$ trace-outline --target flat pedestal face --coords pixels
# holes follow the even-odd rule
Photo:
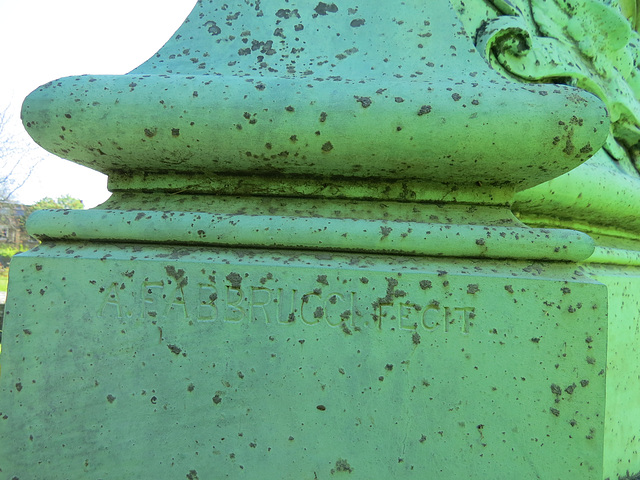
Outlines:
[[[571,264],[538,264],[314,253],[155,247],[60,243],[40,247],[13,260],[4,335],[0,400],[0,455],[3,478],[250,478],[254,479],[409,478],[556,478],[603,479],[607,296],[606,287],[574,272]]]
[[[608,363],[607,370],[607,414],[605,434],[605,474],[612,479],[625,476],[626,472],[637,474],[640,470],[640,366],[639,362],[640,338],[640,297],[640,269],[636,266],[592,264],[585,266],[585,271],[592,277],[606,285],[609,293]]]

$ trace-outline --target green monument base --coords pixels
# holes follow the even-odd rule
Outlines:
[[[267,478],[308,479],[353,478],[603,478],[607,344],[607,289],[575,269],[575,264],[560,262],[465,260],[281,250],[235,249],[60,242],[44,245],[14,259],[4,341],[2,390],[0,394],[0,435],[13,441],[0,444],[3,478],[112,478],[115,471],[119,478]]]

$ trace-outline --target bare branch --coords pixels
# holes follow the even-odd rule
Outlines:
[[[32,149],[28,145],[19,141],[14,132],[10,129],[12,118],[9,105],[4,110],[0,110],[0,201],[4,202],[10,200],[12,195],[27,182],[36,165],[28,165],[28,156]]]

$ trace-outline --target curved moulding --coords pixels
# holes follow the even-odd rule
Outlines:
[[[519,190],[566,172],[590,157],[605,139],[609,129],[604,107],[591,95],[566,86],[526,87],[444,81],[423,83],[373,82],[352,84],[321,82],[310,88],[294,80],[264,79],[263,91],[241,78],[221,79],[178,76],[83,76],[54,82],[29,95],[23,107],[23,119],[29,133],[44,149],[105,173],[111,170],[181,171],[238,173],[422,179],[440,183],[505,185],[514,183]]]
[[[550,85],[523,85],[508,81],[489,68],[468,37],[447,0],[411,1],[368,2],[352,7],[330,3],[272,1],[262,6],[241,2],[199,2],[181,28],[156,55],[128,75],[69,77],[45,84],[26,98],[22,115],[27,131],[42,147],[62,157],[107,173],[113,171],[196,172],[208,174],[256,174],[427,180],[440,184],[530,187],[576,167],[599,149],[610,130],[606,110],[598,98],[573,87]]]
[[[594,252],[594,242],[588,235],[571,230],[467,225],[429,224],[414,222],[393,222],[387,221],[251,215],[239,215],[175,212],[105,210],[41,210],[33,213],[28,220],[29,233],[42,241],[56,240],[125,242],[260,248],[397,254],[410,255],[533,260],[578,261],[588,257]]]
[[[614,167],[606,153],[602,149],[594,158],[580,167],[566,174],[534,188],[517,193],[512,208],[528,223],[569,227],[592,233],[627,238],[637,238],[640,233],[640,219],[638,215],[638,205],[640,205],[640,192],[638,188],[638,178],[627,174],[619,168]]]

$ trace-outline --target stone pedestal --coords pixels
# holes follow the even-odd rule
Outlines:
[[[9,477],[53,478],[50,472],[64,472],[59,478],[106,478],[112,475],[141,478],[363,478],[602,478],[607,354],[606,288],[563,264],[444,259],[321,252],[204,249],[61,242],[16,258],[12,271],[12,297],[3,358],[2,433],[13,440],[2,444],[3,470]]]
[[[264,5],[198,3],[186,23],[157,55],[128,75],[67,78],[43,86],[26,99],[22,119],[33,138],[50,151],[110,174],[111,199],[92,211],[39,211],[30,218],[29,231],[44,243],[12,261],[0,384],[0,457],[3,476],[25,478],[300,478],[555,478],[604,479],[611,458],[627,458],[607,436],[612,410],[607,379],[610,290],[581,267],[597,246],[588,234],[560,228],[526,226],[509,210],[515,193],[566,173],[587,160],[605,142],[610,126],[601,100],[577,88],[552,84],[524,85],[507,81],[487,66],[448,1],[360,4],[270,2]]]

